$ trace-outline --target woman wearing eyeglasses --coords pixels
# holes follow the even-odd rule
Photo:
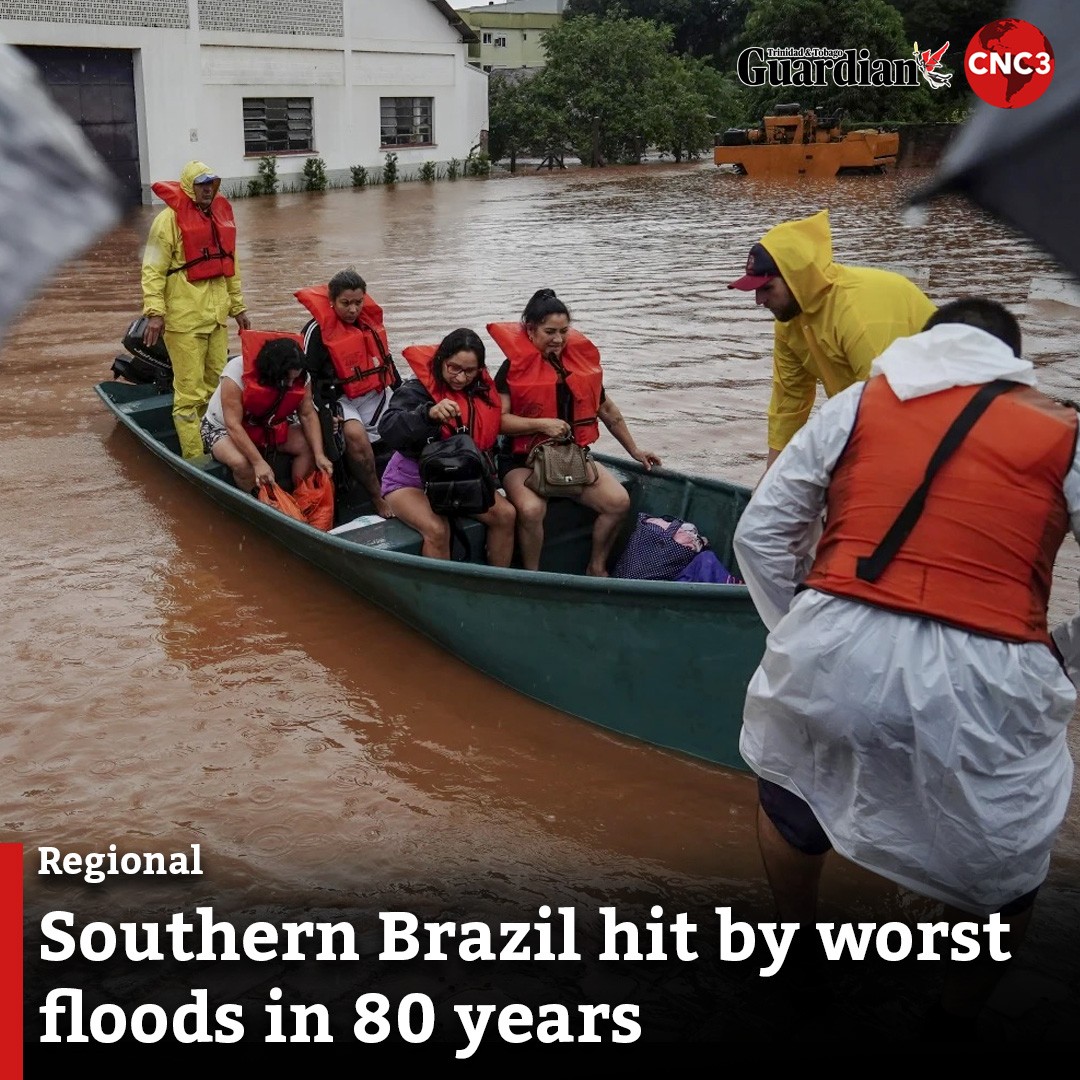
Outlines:
[[[405,382],[393,397],[378,427],[382,441],[395,450],[382,477],[382,494],[398,519],[419,532],[423,539],[421,554],[431,558],[450,559],[451,529],[447,518],[433,511],[420,478],[419,457],[425,446],[466,426],[478,448],[490,457],[501,427],[501,401],[485,365],[485,347],[476,333],[460,328],[447,335],[438,346],[411,346],[402,352],[417,378]],[[492,508],[475,518],[487,527],[487,561],[492,566],[509,567],[514,550],[515,508],[499,493]]]
[[[551,289],[536,292],[525,307],[520,323],[489,324],[487,329],[508,359],[494,378],[503,403],[502,434],[510,440],[511,455],[500,459],[500,472],[507,495],[517,511],[517,525],[522,565],[526,570],[539,570],[548,500],[525,485],[531,471],[527,466],[528,452],[540,441],[570,437],[582,448],[597,440],[600,420],[629,455],[648,469],[663,464],[656,454],[638,448],[619,409],[605,393],[599,352],[589,340],[570,326],[570,312]],[[620,523],[631,505],[626,489],[598,462],[598,479],[575,497],[596,513],[587,575],[608,576],[607,564]]]

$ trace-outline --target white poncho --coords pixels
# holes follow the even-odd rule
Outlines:
[[[759,485],[734,538],[737,558],[761,617],[771,632],[763,661],[748,688],[740,750],[755,772],[797,794],[811,806],[838,853],[913,890],[973,912],[988,914],[1039,885],[1047,873],[1053,841],[1069,800],[1073,768],[1064,735],[1077,698],[1073,685],[1045,645],[1008,643],[807,589],[795,595],[812,562],[832,471],[853,428],[864,384],[854,385],[830,400],[795,437]],[[901,399],[1003,378],[1034,385],[1033,367],[992,336],[972,327],[948,324],[893,343],[873,365]],[[1064,485],[1072,531],[1080,535],[1080,462],[1075,458]],[[1055,639],[1064,647],[1069,635],[1055,630]]]

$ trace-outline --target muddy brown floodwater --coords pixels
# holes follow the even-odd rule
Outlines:
[[[57,274],[6,337],[0,356],[0,477],[5,617],[0,632],[4,691],[0,699],[0,839],[27,845],[27,912],[70,905],[85,920],[209,903],[236,912],[402,908],[535,912],[539,905],[661,904],[667,912],[729,903],[751,918],[771,913],[753,834],[754,786],[747,777],[618,738],[526,700],[460,664],[209,502],[117,429],[91,390],[106,375],[123,329],[140,308],[139,261],[153,211],[146,207]],[[235,203],[244,293],[255,327],[298,329],[307,318],[291,293],[354,263],[385,310],[392,349],[437,340],[452,328],[515,318],[536,287],[553,286],[604,355],[606,383],[640,442],[678,469],[753,483],[763,467],[772,321],[747,295],[724,288],[741,273],[748,247],[773,223],[829,208],[837,261],[906,270],[938,302],[971,292],[997,297],[1018,312],[1043,389],[1074,398],[1080,373],[1078,309],[1062,302],[1061,270],[1030,246],[958,200],[935,204],[925,225],[903,224],[897,207],[921,174],[787,185],[750,182],[703,166],[652,167],[247,199]],[[208,874],[195,884],[45,883],[35,877],[37,845],[101,852],[112,842],[122,851],[179,851],[199,842]],[[1073,799],[1023,962],[1058,987],[1076,979],[1061,942],[1075,942],[1080,901],[1080,805]],[[837,861],[823,881],[823,912],[838,917],[917,919],[934,908]],[[1071,538],[1058,569],[1053,609],[1059,617],[1075,604],[1079,560]],[[722,990],[701,976],[666,993],[695,1001]],[[651,977],[629,972],[623,999],[631,1002]],[[436,975],[423,970],[409,986],[435,994]]]

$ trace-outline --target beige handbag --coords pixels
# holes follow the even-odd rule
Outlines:
[[[571,439],[560,439],[541,442],[530,451],[525,465],[532,470],[525,482],[526,487],[543,497],[578,496],[584,489],[597,481],[599,475],[598,466],[593,460],[588,447],[581,447]]]

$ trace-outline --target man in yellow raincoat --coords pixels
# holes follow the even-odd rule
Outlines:
[[[199,423],[227,360],[227,317],[235,318],[240,329],[251,328],[245,308],[236,261],[236,229],[230,203],[218,193],[220,178],[201,162],[192,160],[184,168],[179,182],[156,182],[151,189],[167,204],[151,225],[142,268],[143,314],[149,317],[143,343],[153,346],[162,335],[173,366],[174,386],[173,419],[183,456],[190,459],[203,454]]]
[[[750,251],[744,276],[727,287],[755,292],[756,303],[769,309],[775,317],[774,340],[773,391],[768,413],[768,466],[807,420],[815,400],[817,382],[821,382],[828,397],[869,376],[871,363],[897,338],[920,333],[937,308],[907,277],[887,271],[834,264],[827,210],[808,218],[781,224],[768,231]]]

